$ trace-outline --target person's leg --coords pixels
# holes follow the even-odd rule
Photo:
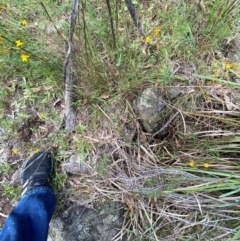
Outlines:
[[[49,184],[48,178],[49,178],[52,168],[52,157],[46,152],[41,152],[36,154],[30,159],[26,161],[22,168],[21,175],[21,179],[23,187],[20,201],[11,213],[7,219],[2,231],[0,231],[0,241],[46,241],[47,239],[49,222],[54,212],[56,201],[54,193]]]
[[[19,202],[7,219],[2,231],[0,231],[0,240],[3,241],[46,241],[47,239],[49,222],[54,212],[56,204],[55,196],[51,188],[47,187],[37,187],[28,192]]]

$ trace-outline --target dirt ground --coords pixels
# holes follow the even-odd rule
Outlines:
[[[7,200],[6,199],[2,194],[3,194],[3,186],[0,186],[0,227],[2,228],[6,219],[7,215],[10,213],[13,207],[13,205]]]

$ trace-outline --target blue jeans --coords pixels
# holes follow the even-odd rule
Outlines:
[[[53,190],[49,187],[43,186],[35,188],[24,195],[10,214],[7,219],[3,228],[0,232],[0,241],[46,241],[48,234],[49,223],[54,212],[56,204],[56,199]]]

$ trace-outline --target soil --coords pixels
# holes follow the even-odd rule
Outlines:
[[[13,208],[13,206],[8,199],[7,201],[6,198],[2,195],[3,193],[3,186],[0,186],[0,228],[3,227],[4,223],[5,222],[6,218]],[[0,178],[2,179],[2,177]],[[0,181],[2,182],[2,180]]]

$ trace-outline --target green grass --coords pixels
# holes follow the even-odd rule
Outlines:
[[[21,187],[16,187],[10,184],[4,184],[3,187],[4,191],[3,189],[3,194],[2,194],[6,199],[12,203],[13,203],[19,200],[20,197]]]
[[[85,196],[85,204],[110,199],[122,201],[126,207],[126,228],[131,240],[239,240],[240,220],[238,216],[240,181],[238,157],[239,151],[239,87],[240,65],[232,53],[235,48],[233,40],[239,38],[238,24],[239,0],[223,1],[210,1],[206,0],[199,5],[193,1],[134,1],[148,39],[141,36],[137,31],[123,2],[118,7],[118,12],[115,11],[115,2],[111,2],[116,39],[116,48],[114,48],[110,28],[110,21],[106,8],[106,3],[93,0],[82,2],[74,37],[74,72],[76,79],[74,90],[74,105],[78,113],[78,124],[73,132],[69,133],[62,128],[61,124],[64,107],[62,71],[65,54],[64,38],[68,35],[68,20],[71,7],[68,1],[42,1],[47,11],[39,4],[23,1],[13,3],[3,0],[0,5],[0,46],[0,68],[1,94],[0,105],[1,126],[8,131],[9,138],[14,139],[22,137],[21,128],[27,120],[31,119],[32,140],[36,141],[35,146],[51,148],[57,161],[53,181],[55,189],[59,190],[61,200],[65,199],[60,189],[71,179],[60,168],[68,153],[80,153],[93,169],[95,174],[79,180],[78,188],[72,195],[71,200],[78,202],[80,196]],[[186,92],[173,101],[166,103],[167,107],[158,120],[165,124],[172,114],[178,111],[178,115],[169,125],[169,134],[163,139],[153,138],[143,131],[132,106],[133,102],[142,90],[154,86],[163,92],[173,86],[180,86]],[[1,168],[1,176],[6,176],[11,165]],[[29,55],[29,60],[25,63],[21,59],[21,53]],[[15,40],[21,40],[24,45],[20,48],[16,47]],[[11,198],[12,188],[7,186],[5,192]],[[20,25],[23,18],[29,22],[26,26]],[[59,35],[54,29],[53,22],[58,27]],[[160,34],[154,35],[156,29],[160,29]],[[14,112],[14,118],[10,117]]]
[[[10,173],[10,171],[11,173],[13,169],[12,168],[10,164],[8,163],[4,163],[0,165],[0,172],[2,175],[6,175]]]

